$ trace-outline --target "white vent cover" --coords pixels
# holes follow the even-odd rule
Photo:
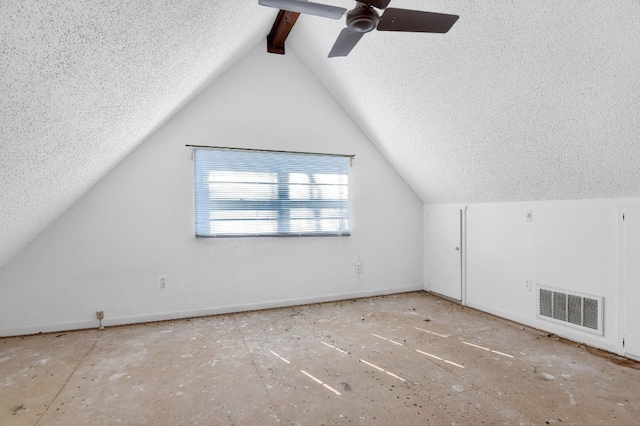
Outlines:
[[[603,328],[603,297],[584,294],[540,285],[538,285],[538,302],[537,317],[544,320],[560,324],[602,336],[604,331]]]

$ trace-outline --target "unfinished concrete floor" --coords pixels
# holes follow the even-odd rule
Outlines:
[[[543,333],[418,292],[404,294],[263,311],[94,330],[0,339],[0,425],[116,425],[264,425],[275,424],[318,425],[322,424],[443,425],[515,424],[640,425],[640,371],[631,366],[616,365],[610,358],[594,355],[579,345],[548,337]]]

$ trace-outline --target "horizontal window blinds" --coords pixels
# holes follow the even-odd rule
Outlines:
[[[349,235],[349,179],[350,157],[331,155],[215,148],[194,148],[195,208],[196,213],[195,224],[196,235],[203,237],[264,236],[343,235]]]

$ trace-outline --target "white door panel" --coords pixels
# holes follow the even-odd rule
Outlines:
[[[456,300],[462,300],[462,264],[461,225],[462,211],[457,209],[428,210],[425,215],[425,279],[428,290]]]
[[[624,231],[624,272],[625,276],[624,285],[624,296],[625,352],[630,355],[640,358],[640,249],[640,208],[625,208]]]

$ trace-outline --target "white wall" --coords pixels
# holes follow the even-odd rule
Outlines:
[[[520,202],[504,203],[471,204],[466,207],[466,305],[603,349],[620,353],[622,336],[618,322],[622,313],[619,307],[619,256],[620,206],[635,200],[598,199],[592,200]],[[536,284],[545,285],[604,297],[604,337],[597,336],[536,318]],[[529,292],[524,289],[525,280],[531,278],[533,283],[533,291]],[[525,222],[526,209],[533,209],[532,222]]]
[[[290,49],[285,56],[267,54],[262,43],[161,128],[0,270],[0,335],[12,335],[98,326],[95,311],[105,311],[105,325],[181,317],[422,289],[422,203],[418,198]],[[356,154],[351,173],[351,210],[352,232],[351,237],[208,239],[195,239],[193,227],[193,173],[190,151],[184,144],[227,146],[349,154]],[[158,276],[168,276],[168,289],[158,289]],[[353,264],[361,258],[365,272],[357,276]]]

